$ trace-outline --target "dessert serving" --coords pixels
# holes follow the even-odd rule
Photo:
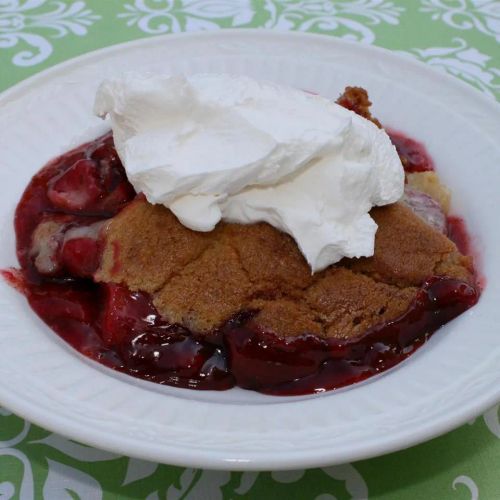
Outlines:
[[[190,388],[223,390],[236,386],[276,395],[290,395],[320,392],[351,384],[387,370],[412,354],[441,326],[475,304],[480,294],[463,224],[449,214],[450,197],[423,146],[399,133],[386,132],[372,115],[366,90],[349,86],[335,104],[319,96],[241,77],[202,74],[191,78],[132,76],[102,84],[96,99],[96,113],[110,117],[112,131],[53,160],[32,178],[18,205],[15,217],[18,257],[22,270],[3,273],[25,294],[32,308],[56,333],[84,355],[121,372],[158,383]]]

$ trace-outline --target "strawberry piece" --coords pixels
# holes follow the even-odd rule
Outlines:
[[[102,330],[103,340],[110,345],[117,344],[128,338],[134,333],[140,333],[145,331],[152,327],[159,322],[158,314],[153,304],[149,295],[141,292],[132,292],[126,287],[115,284],[103,284],[105,291],[104,309],[102,315]]]
[[[135,370],[139,373],[144,371],[159,374],[175,373],[177,377],[189,378],[198,376],[207,362],[214,354],[216,350],[214,346],[195,339],[184,329],[176,325],[171,325],[163,321],[156,310],[149,295],[142,292],[132,292],[126,287],[115,284],[105,284],[105,305],[101,320],[102,339],[109,346],[118,346],[120,355],[128,367]]]
[[[135,192],[132,186],[126,181],[122,181],[102,200],[100,202],[98,206],[99,209],[108,212],[115,213],[135,197]]]
[[[35,311],[46,323],[51,324],[58,322],[72,320],[80,323],[91,324],[95,318],[96,305],[94,300],[92,294],[85,290],[81,290],[68,285],[53,285],[47,284],[39,289],[32,290],[28,296],[30,304]]]
[[[62,264],[72,275],[80,277],[91,277],[100,265],[101,245],[99,240],[91,238],[82,237],[80,238],[72,238],[65,242],[61,250],[60,257]]]
[[[435,229],[444,234],[446,233],[446,216],[441,207],[440,204],[427,194],[415,189],[406,186],[402,200],[414,213]]]
[[[434,164],[424,145],[416,141],[396,132],[390,131],[389,136],[399,155],[405,172],[410,173],[417,172],[434,171]]]
[[[81,159],[50,182],[49,188],[47,194],[49,199],[54,206],[63,210],[76,211],[88,208],[93,205],[103,193],[100,185],[97,168],[95,162],[91,160]]]
[[[99,145],[91,154],[91,158],[96,161],[102,166],[117,167],[115,166],[121,165],[121,163],[115,148],[111,140],[106,140]]]
[[[116,212],[126,203],[133,199],[136,194],[131,184],[128,182],[125,171],[122,165],[112,141],[112,138],[108,138],[97,147],[91,154],[91,158],[98,163],[99,178],[105,194],[98,204],[98,209],[111,212]]]
[[[128,366],[140,371],[146,370],[155,373],[163,373],[174,372],[177,376],[186,378],[198,376],[203,366],[214,353],[214,346],[195,339],[184,332],[178,331],[171,327],[163,330],[149,331],[137,336],[130,344],[126,344],[122,354]]]

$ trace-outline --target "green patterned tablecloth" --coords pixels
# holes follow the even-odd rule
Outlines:
[[[462,79],[493,98],[500,100],[500,1],[478,0],[142,0],[0,0],[0,91],[60,61],[104,46],[157,34],[236,27],[262,27],[270,29],[309,31],[377,45],[409,53],[427,63]],[[354,498],[396,500],[419,499],[500,499],[500,421],[498,405],[483,416],[444,436],[405,451],[357,463],[305,471],[246,473],[215,472],[166,466],[123,457],[81,445],[50,433],[0,409],[0,499],[95,499],[138,498],[150,500],[253,499],[279,498],[328,500]]]

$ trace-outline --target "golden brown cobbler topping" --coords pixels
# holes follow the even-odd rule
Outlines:
[[[428,225],[404,205],[398,204],[372,209],[371,214],[378,225],[375,242],[375,255],[369,258],[346,259],[314,276],[293,239],[266,223],[247,225],[221,223],[210,233],[194,232],[181,225],[169,210],[161,206],[152,206],[140,197],[110,221],[107,231],[101,268],[96,275],[97,280],[124,284],[133,290],[142,290],[152,294],[158,311],[170,321],[180,323],[199,333],[210,332],[242,310],[257,310],[256,322],[266,329],[281,335],[292,336],[310,333],[325,337],[347,338],[358,335],[376,324],[390,320],[405,312],[426,278],[435,275],[443,275],[473,282],[471,259],[460,254],[451,241]],[[433,171],[408,175],[407,180],[410,185],[428,194],[439,202],[446,213],[449,206],[449,193]],[[336,102],[382,127],[380,123],[370,112],[371,103],[365,90],[359,87],[347,87]]]
[[[155,307],[170,321],[180,323],[195,331],[202,333],[211,331],[242,310],[250,309],[258,311],[256,321],[264,327],[281,335],[292,336],[308,332],[324,337],[351,337],[380,322],[395,318],[407,309],[417,289],[430,275],[443,274],[468,281],[472,280],[470,259],[459,254],[454,244],[447,238],[429,226],[404,205],[398,204],[373,209],[371,213],[379,227],[376,236],[374,257],[358,259],[346,259],[322,272],[313,274],[292,238],[267,224],[244,225],[221,223],[210,233],[194,232],[181,225],[167,208],[151,205],[139,197],[111,220],[107,228],[101,268],[96,275],[97,280],[124,284],[133,290],[143,290],[153,294]]]

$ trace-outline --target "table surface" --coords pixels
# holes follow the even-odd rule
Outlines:
[[[309,31],[358,41],[409,53],[428,64],[454,75],[500,101],[500,1],[474,0],[193,0],[0,0],[0,91],[58,62],[104,46],[158,34],[238,27],[263,27],[269,29]],[[304,471],[274,472],[216,472],[167,466],[116,455],[79,444],[43,430],[0,408],[0,498],[93,499],[142,498],[147,500],[252,499],[282,498],[328,500],[356,498],[407,500],[412,499],[500,499],[500,410],[499,405],[473,421],[446,435],[404,451],[356,463]]]

